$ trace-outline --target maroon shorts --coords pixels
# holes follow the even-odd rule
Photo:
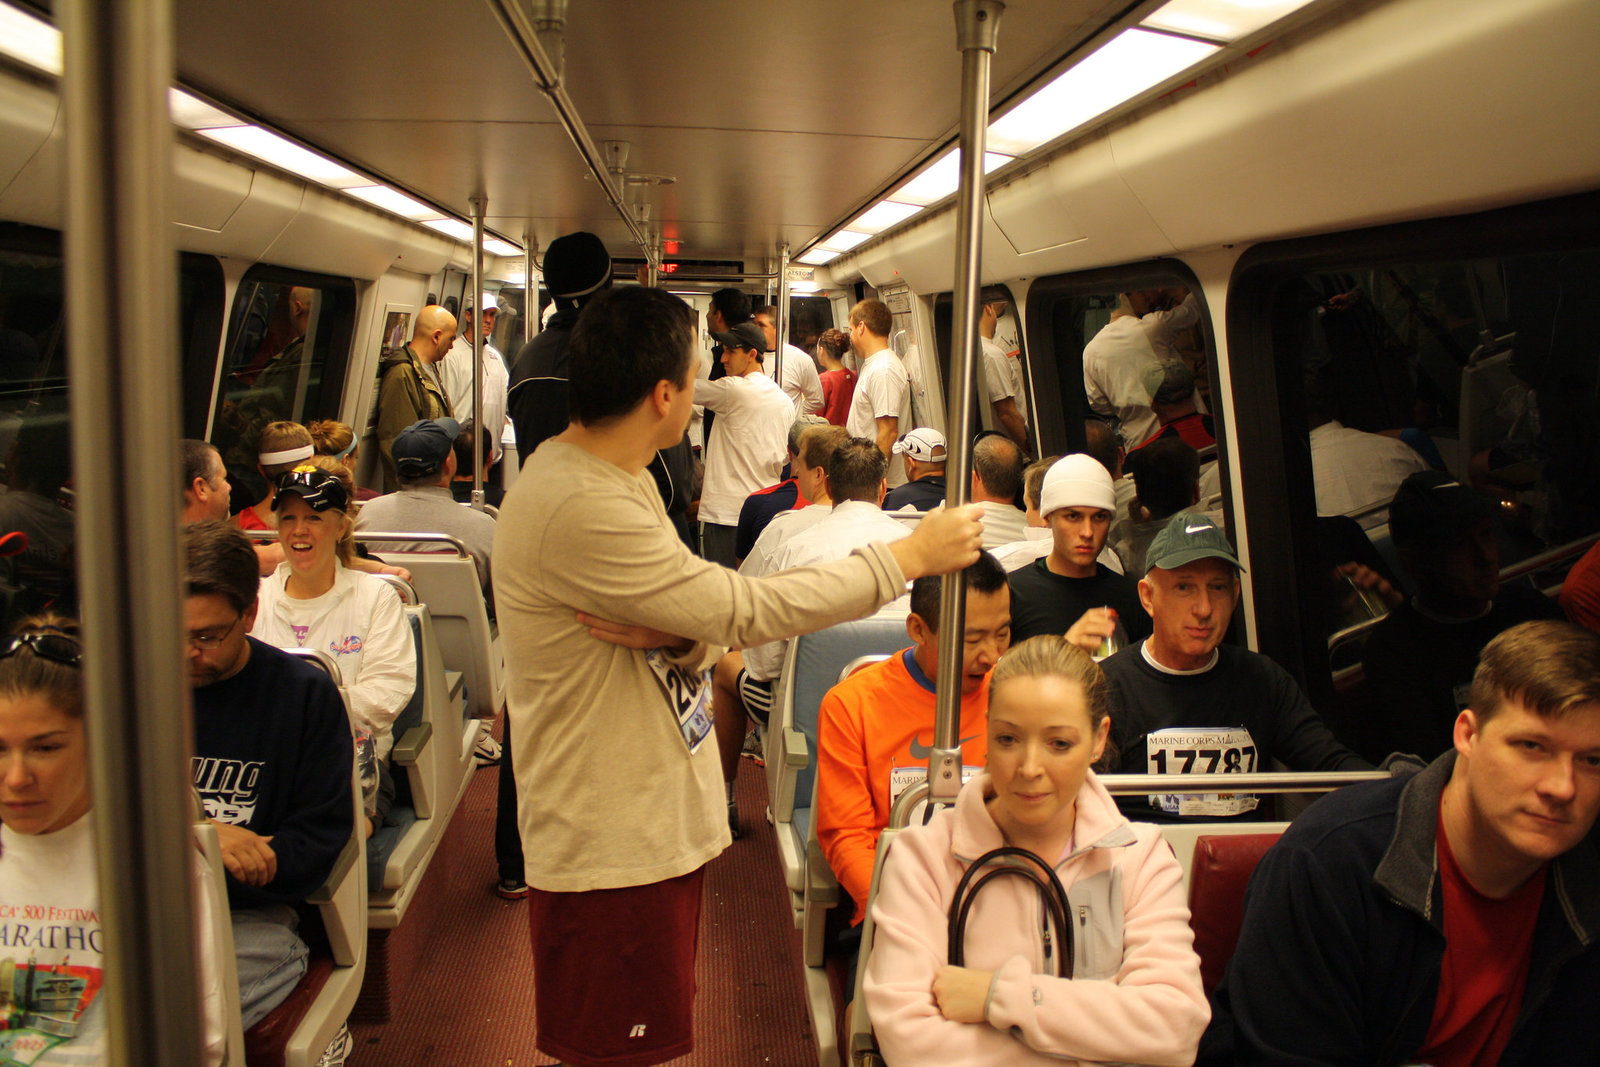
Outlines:
[[[583,892],[531,891],[529,909],[534,960],[538,1050],[576,1067],[647,1067],[688,1054],[693,1048],[692,1009],[695,990],[695,962],[704,868],[672,879],[643,886]]]

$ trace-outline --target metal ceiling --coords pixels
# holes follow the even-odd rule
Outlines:
[[[628,170],[675,176],[676,184],[636,188],[630,195],[652,205],[650,227],[679,242],[682,258],[746,258],[758,263],[782,240],[797,248],[837,222],[955,133],[961,63],[949,0],[572,0],[567,13],[564,84],[594,140],[629,141]],[[387,0],[383,3],[341,3],[328,0],[174,0],[179,80],[465,217],[470,196],[487,196],[487,226],[517,239],[529,228],[540,246],[573,229],[592,229],[619,254],[628,254],[630,240],[487,4],[471,0]],[[1007,98],[1128,6],[1107,0],[1010,0],[1001,25],[993,75],[994,100]]]

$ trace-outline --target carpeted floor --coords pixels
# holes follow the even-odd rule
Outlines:
[[[503,901],[493,893],[492,833],[497,775],[491,768],[475,775],[447,833],[452,837],[430,868],[424,892],[435,905],[422,915],[414,908],[405,921],[431,923],[420,946],[418,971],[399,981],[389,1023],[352,1023],[356,1046],[348,1067],[530,1067],[554,1062],[535,1050],[532,973],[525,904]],[[797,936],[791,925],[772,829],[765,823],[766,785],[762,769],[742,759],[737,788],[746,835],[708,866],[697,969],[699,985],[695,1022],[696,1052],[671,1063],[685,1067],[812,1067],[817,1059],[802,991]]]

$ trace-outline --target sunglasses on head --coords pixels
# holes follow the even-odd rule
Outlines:
[[[58,633],[29,632],[9,636],[0,641],[0,659],[10,657],[23,647],[29,648],[36,656],[72,667],[80,667],[83,658],[82,647],[76,640]]]

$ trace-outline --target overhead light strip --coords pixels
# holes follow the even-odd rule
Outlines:
[[[168,89],[169,112],[174,125],[296,176],[360,200],[387,213],[414,222],[445,221],[445,213],[263,127],[237,117],[178,87]],[[64,70],[61,31],[49,22],[10,4],[0,3],[0,54],[43,73],[59,78]],[[492,235],[484,240],[484,250],[499,257],[523,255],[522,248]],[[459,222],[446,233],[456,238],[464,225],[466,236],[457,238],[471,244],[472,226]]]

